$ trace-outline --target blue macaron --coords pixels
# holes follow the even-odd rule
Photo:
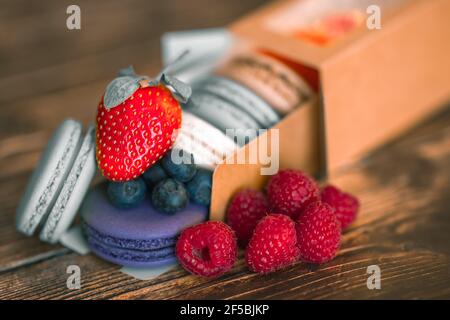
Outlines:
[[[176,260],[174,249],[177,238],[181,231],[187,227],[201,222],[208,218],[208,207],[192,203],[188,204],[183,210],[171,215],[160,212],[153,207],[148,196],[136,207],[125,210],[113,206],[108,200],[106,192],[106,183],[101,183],[89,191],[81,208],[81,215],[84,234],[93,253],[110,262],[124,266],[141,267],[163,266],[172,263]]]
[[[68,118],[57,128],[48,143],[22,197],[16,213],[16,226],[19,231],[26,235],[30,236],[40,229],[40,239],[46,242],[56,243],[72,223],[94,176],[96,168],[95,155],[95,130],[93,126],[89,127],[84,137],[82,135],[82,125],[77,121]]]

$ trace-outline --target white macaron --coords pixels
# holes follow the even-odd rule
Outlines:
[[[184,132],[180,131],[174,144],[173,148],[183,150],[188,152],[193,155],[195,164],[199,167],[205,168],[210,170],[214,170],[215,166],[223,160],[215,155],[212,151],[200,143],[190,135],[188,135]]]
[[[211,93],[197,90],[192,95],[189,101],[185,106],[186,110],[211,124],[226,134],[233,134],[235,141],[240,145],[244,145],[250,140],[256,137],[261,126],[253,117],[232,103],[217,96]]]
[[[201,167],[212,169],[226,157],[234,152],[238,147],[236,143],[217,128],[193,114],[185,110],[183,112],[183,120],[181,129],[174,145],[178,148],[184,149],[194,155],[195,162]]]
[[[81,135],[82,127],[80,123],[74,120],[68,119],[63,122],[54,133],[44,151],[23,195],[16,213],[16,226],[19,231],[29,236],[33,235],[39,226],[43,226],[41,239],[52,243],[57,242],[62,234],[71,224],[94,175],[96,167],[95,158],[95,129],[91,126],[83,140]]]
[[[267,102],[242,85],[229,79],[217,76],[207,76],[196,83],[194,90],[206,91],[232,103],[252,117],[258,122],[261,128],[269,128],[279,122],[281,117],[279,116]]]

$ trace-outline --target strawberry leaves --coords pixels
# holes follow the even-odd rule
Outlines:
[[[167,86],[172,92],[177,100],[182,103],[186,103],[190,97],[192,93],[192,90],[190,86],[174,77],[170,76],[167,75],[163,73],[161,76],[160,81],[161,82]]]
[[[137,75],[134,69],[131,65],[118,71],[118,77],[107,85],[103,101],[105,108],[110,109],[115,107],[126,101],[129,98],[141,87],[150,86],[156,86],[162,83],[164,85],[171,91],[175,99],[182,103],[186,103],[192,94],[192,90],[190,86],[174,77],[167,74],[189,53],[185,51],[176,59],[165,67],[154,80],[149,78],[150,77]],[[140,81],[145,80],[145,83]]]
[[[140,86],[139,80],[140,81],[146,78],[142,76],[120,76],[114,79],[106,88],[104,99],[104,104],[106,108],[110,109],[115,107],[119,105],[125,101],[134,94],[134,93]]]

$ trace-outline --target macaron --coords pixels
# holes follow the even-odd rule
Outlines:
[[[40,238],[45,241],[52,243],[56,242],[72,222],[82,202],[84,196],[94,175],[96,166],[95,161],[95,132],[91,125],[83,139],[81,134],[82,128],[80,123],[69,118],[63,122],[52,135],[30,180],[22,197],[16,213],[16,226],[19,231],[29,236],[33,235],[38,228],[42,226]]]
[[[253,52],[239,54],[232,58],[216,71],[217,74],[240,83],[248,88],[266,101],[279,113],[283,115],[288,113],[296,107],[310,98],[313,94],[312,89],[304,79],[294,71],[280,61],[267,55],[255,51]]]
[[[229,136],[229,131],[230,129],[237,144],[243,146],[251,139],[256,137],[261,126],[252,116],[232,103],[208,92],[200,91],[194,91],[189,101],[185,106],[185,110],[186,110],[211,124]]]
[[[204,221],[208,216],[208,208],[191,202],[185,209],[174,214],[165,214],[154,209],[148,197],[136,207],[125,210],[114,207],[107,199],[105,181],[90,190],[87,195],[80,210],[81,214],[83,230],[89,246],[93,253],[106,260],[119,265],[134,267],[154,267],[167,265],[176,261],[174,249],[178,235],[187,227]]]
[[[257,121],[261,128],[269,128],[280,121],[280,117],[268,103],[257,95],[244,86],[232,80],[217,76],[208,76],[198,81],[195,85],[194,90],[205,91],[213,94],[235,105],[245,112],[253,117]]]
[[[238,147],[234,141],[217,128],[186,110],[183,113],[183,122],[175,143],[174,147],[185,150],[193,154],[195,163],[201,167],[213,170],[217,164],[221,162],[228,155],[234,152]]]
[[[215,154],[213,149],[208,148],[207,146],[201,143],[191,135],[187,134],[181,130],[178,135],[174,144],[173,148],[183,150],[188,152],[193,155],[195,164],[200,167],[212,170],[222,161],[222,158]]]
[[[68,229],[74,218],[82,202],[95,173],[96,165],[94,153],[95,149],[95,128],[91,125],[87,131],[71,169],[66,178],[54,205],[49,214],[46,222],[40,234],[40,239],[47,242],[53,243],[57,242],[62,233]]]

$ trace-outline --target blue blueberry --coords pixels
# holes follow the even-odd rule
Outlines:
[[[181,182],[186,182],[192,179],[198,169],[194,162],[194,158],[192,154],[186,151],[178,149],[173,149],[166,154],[163,158],[161,162],[163,167],[168,175],[177,180]]]
[[[159,162],[158,162],[153,165],[146,171],[143,174],[143,178],[149,187],[153,187],[154,186],[160,181],[168,177],[166,173]]]
[[[185,208],[189,201],[187,192],[184,184],[176,180],[171,178],[167,178],[159,182],[153,189],[151,196],[151,200],[154,207],[158,210],[165,213],[175,213]]]
[[[204,169],[199,169],[194,177],[188,182],[186,186],[190,199],[195,202],[202,205],[206,205],[206,206],[210,204],[211,197],[212,183],[212,172],[208,170]]]
[[[144,198],[146,193],[147,189],[146,185],[143,179],[139,178],[130,181],[122,182],[109,182],[107,188],[107,195],[111,203],[115,206],[119,208],[129,208],[137,206]]]

